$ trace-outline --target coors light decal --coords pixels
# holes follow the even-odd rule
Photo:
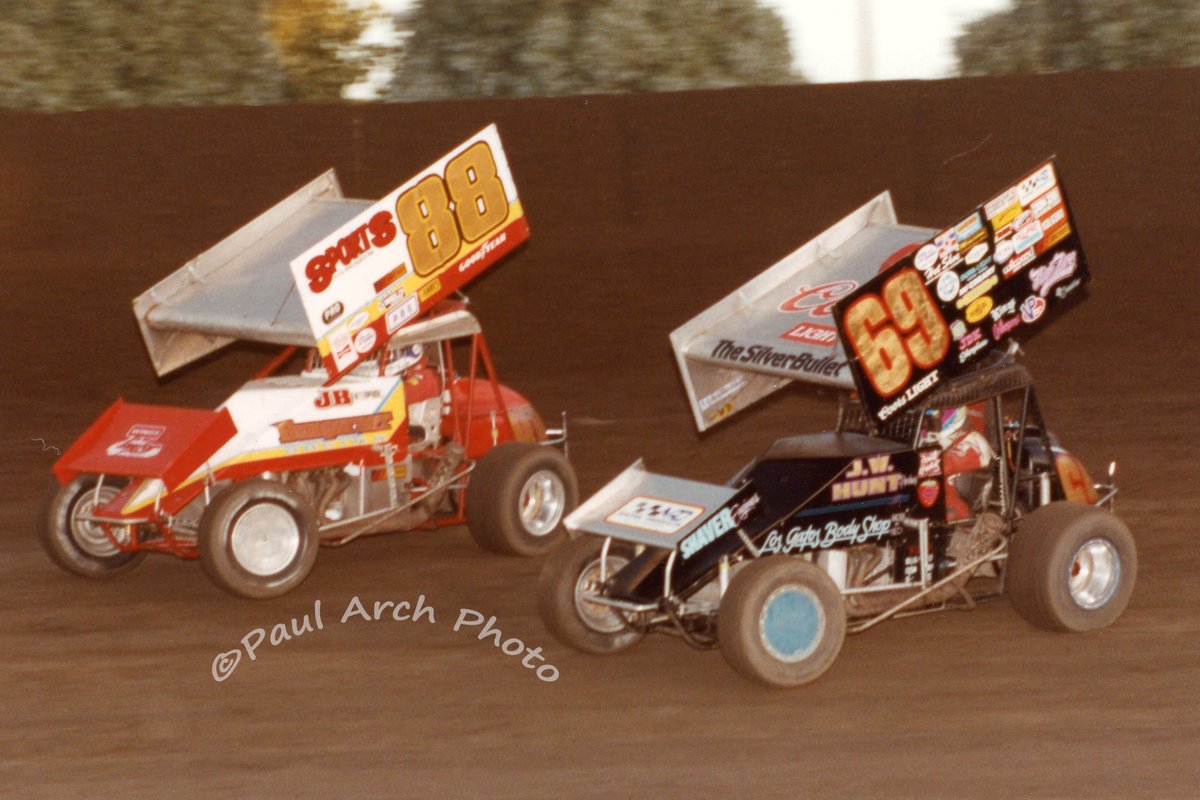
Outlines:
[[[851,363],[857,389],[877,422],[884,422],[948,379],[962,372],[991,348],[1009,338],[1022,336],[1045,323],[1055,308],[1080,296],[1089,279],[1086,261],[1054,163],[1049,161],[928,241],[839,302],[833,311]]]

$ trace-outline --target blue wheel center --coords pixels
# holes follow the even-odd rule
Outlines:
[[[790,662],[802,660],[814,652],[823,636],[825,627],[825,615],[819,600],[811,590],[802,587],[786,586],[775,590],[764,603],[760,618],[760,633],[764,646],[772,656]]]

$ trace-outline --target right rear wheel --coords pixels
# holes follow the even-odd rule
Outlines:
[[[1123,522],[1111,513],[1086,505],[1068,502],[1054,502],[1037,509],[1023,519],[1010,544],[1007,562],[1007,590],[1013,606],[1021,616],[1037,627],[1061,631],[1087,631],[1106,627],[1118,618],[1127,605],[1133,590],[1137,565],[1136,549],[1132,535]]]
[[[561,521],[575,506],[578,492],[574,471],[562,452],[552,447],[521,442],[507,442],[494,447],[480,459],[468,485],[465,509],[469,531],[481,547],[494,552],[527,557],[542,556],[566,537]]]

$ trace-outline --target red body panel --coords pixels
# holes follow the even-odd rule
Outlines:
[[[61,484],[81,473],[89,473],[160,479],[170,488],[187,477],[238,432],[227,411],[129,404],[118,398],[97,420],[56,462],[53,469]]]
[[[510,387],[477,379],[473,385],[468,379],[459,379],[453,384],[452,391],[454,413],[444,420],[442,430],[444,436],[457,439],[466,449],[468,458],[479,459],[497,444],[512,441],[536,442],[544,438],[545,428],[540,418],[528,400]],[[454,437],[456,429],[462,433],[460,437]]]

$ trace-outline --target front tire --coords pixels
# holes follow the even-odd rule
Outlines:
[[[577,650],[592,654],[613,654],[629,649],[641,640],[645,634],[629,627],[615,609],[585,600],[584,596],[598,592],[603,540],[591,535],[562,543],[546,561],[540,574],[537,591],[539,613],[548,631],[561,642]],[[608,552],[606,577],[610,576],[630,562],[635,556],[633,546],[613,541]]]
[[[575,474],[565,456],[555,448],[521,442],[510,442],[496,446],[480,459],[467,488],[466,513],[468,528],[478,544],[485,549],[504,554],[529,557],[543,555],[562,540],[564,533],[561,523],[564,516],[576,506],[578,492]]]
[[[81,518],[112,500],[125,485],[125,480],[109,478],[101,486],[97,503],[95,489],[99,479],[97,475],[83,474],[77,476],[63,486],[52,489],[47,499],[38,532],[40,542],[52,561],[66,572],[89,578],[109,578],[133,568],[145,557],[145,551],[122,550],[113,543],[99,524]]]
[[[718,636],[721,652],[732,668],[746,678],[771,687],[781,688],[798,686],[816,680],[833,664],[843,644],[846,630],[846,614],[840,591],[826,572],[811,562],[788,556],[774,556],[753,561],[735,574],[721,602],[718,618]]]
[[[202,515],[199,528],[200,561],[205,571],[219,587],[238,596],[255,599],[275,597],[292,590],[304,580],[313,567],[319,546],[316,516],[308,502],[278,482],[264,479],[255,479],[233,484],[219,493]]]
[[[1049,630],[1079,632],[1100,629],[1113,623],[1126,608],[1133,590],[1137,566],[1136,549],[1132,535],[1125,524],[1113,514],[1090,506],[1067,502],[1054,502],[1037,509],[1023,519],[1009,546],[1006,582],[1013,608],[1032,625]]]

